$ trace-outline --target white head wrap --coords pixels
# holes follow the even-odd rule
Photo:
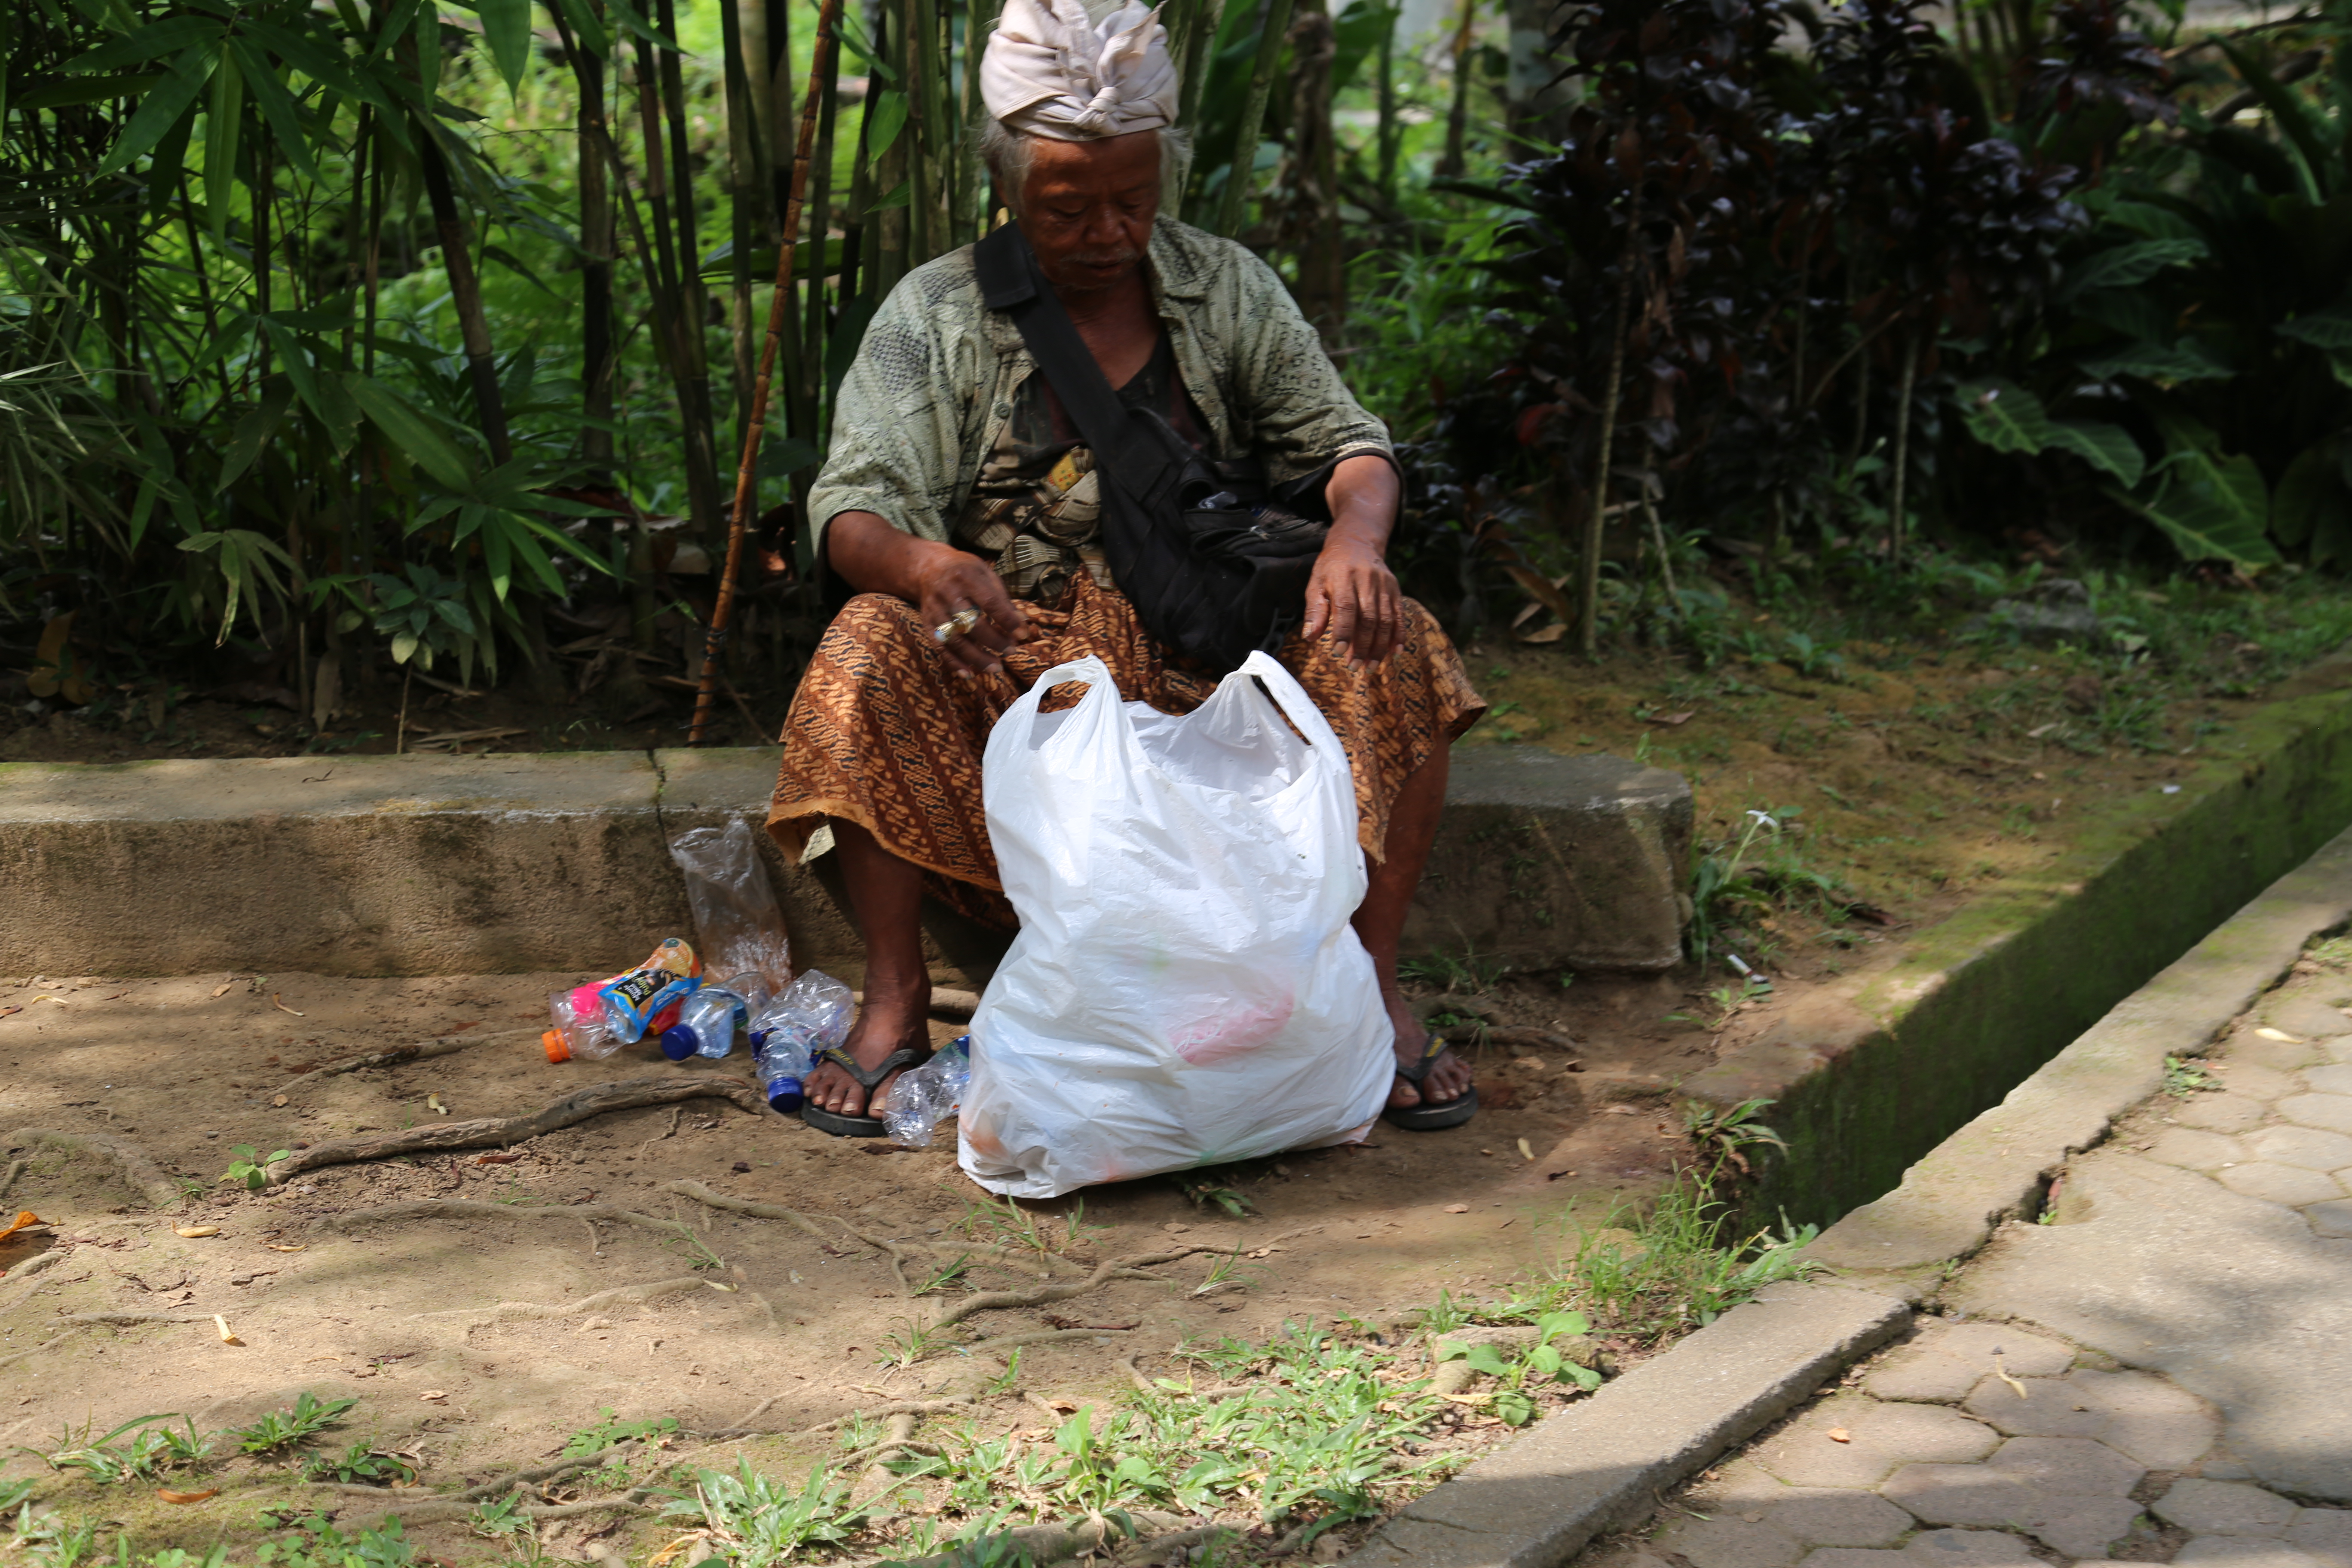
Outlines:
[[[988,42],[980,71],[982,98],[989,113],[1013,130],[1062,141],[1087,141],[1170,126],[1176,117],[1181,86],[1158,10],[1131,0],[1097,24],[1090,21],[1081,0],[1006,0],[996,29]]]

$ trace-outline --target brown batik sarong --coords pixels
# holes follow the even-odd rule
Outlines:
[[[1060,611],[1017,601],[1039,635],[1003,656],[1003,674],[960,679],[915,607],[890,595],[856,595],[829,626],[802,680],[782,734],[783,756],[768,826],[786,852],[796,858],[822,817],[840,817],[866,827],[883,848],[925,870],[927,887],[951,907],[1003,930],[1015,929],[984,822],[981,760],[992,724],[1049,668],[1092,654],[1105,660],[1124,700],[1141,700],[1168,714],[1189,713],[1214,691],[1215,679],[1170,666],[1125,597],[1078,573]],[[1377,860],[1383,853],[1391,805],[1408,777],[1486,710],[1448,638],[1422,605],[1405,601],[1405,639],[1383,664],[1358,670],[1328,638],[1308,645],[1294,636],[1278,655],[1340,736],[1354,773],[1362,847]]]

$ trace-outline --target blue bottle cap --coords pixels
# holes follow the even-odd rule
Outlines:
[[[780,1112],[795,1111],[803,1106],[804,1096],[801,1080],[792,1078],[781,1078],[771,1081],[767,1087],[768,1099],[772,1108]]]
[[[658,1042],[665,1057],[671,1061],[682,1061],[697,1053],[698,1042],[692,1031],[681,1025],[673,1026],[662,1032]]]

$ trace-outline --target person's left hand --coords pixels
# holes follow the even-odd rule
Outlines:
[[[1318,558],[1306,595],[1307,612],[1300,632],[1309,643],[1328,631],[1332,639],[1347,647],[1350,663],[1366,666],[1385,660],[1403,640],[1402,597],[1396,579],[1376,547],[1348,537],[1336,528]]]

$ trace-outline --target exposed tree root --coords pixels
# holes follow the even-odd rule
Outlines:
[[[1008,1265],[1041,1260],[1047,1268],[1056,1266],[1080,1270],[1084,1267],[1055,1255],[1021,1251],[995,1245],[956,1246],[902,1238],[885,1237],[862,1229],[845,1218],[836,1215],[831,1217],[852,1238],[887,1254],[903,1291],[911,1297],[915,1289],[907,1281],[902,1266],[913,1253],[931,1258],[982,1258]],[[710,1207],[751,1216],[784,1220],[825,1244],[839,1239],[811,1216],[787,1207],[720,1194],[697,1180],[684,1180],[665,1184],[659,1190],[682,1195]]]
[[[882,1440],[839,1461],[844,1469],[862,1457],[870,1462],[852,1495],[863,1493],[848,1510],[856,1512],[896,1484],[898,1479],[887,1468],[887,1460],[909,1447],[919,1416],[911,1411],[893,1414]]]
[[[4,1176],[0,1174],[0,1197],[5,1197],[26,1169],[29,1162],[20,1158],[10,1163]]]
[[[113,1163],[152,1207],[161,1209],[177,1205],[185,1194],[185,1188],[133,1144],[101,1133],[72,1133],[37,1128],[23,1128],[6,1135],[4,1145],[11,1151],[42,1143],[72,1152],[95,1156]]]
[[[82,1313],[60,1314],[59,1321],[124,1326],[150,1323],[172,1323],[175,1324],[207,1323],[212,1320],[206,1316],[189,1316],[148,1312],[101,1311]]]
[[[486,1314],[503,1321],[549,1321],[576,1316],[612,1302],[644,1302],[700,1288],[707,1282],[698,1276],[689,1275],[646,1284],[617,1288],[596,1293],[573,1303],[558,1306],[524,1302],[501,1302],[493,1306],[447,1310],[411,1315],[413,1321]]]
[[[1077,1341],[1092,1341],[1104,1335],[1126,1331],[1104,1329],[1033,1331],[1003,1336],[956,1348],[967,1354],[978,1354],[1029,1345]]]
[[[1026,1308],[1056,1303],[1093,1290],[1115,1278],[1133,1278],[1138,1269],[1174,1261],[1198,1252],[1224,1250],[1203,1245],[1193,1245],[1162,1252],[1105,1261],[1083,1280],[1041,1286],[1028,1290],[979,1292],[947,1309],[938,1319],[924,1327],[934,1330],[950,1326],[979,1311]]]
[[[353,1058],[322,1067],[299,1076],[282,1086],[276,1093],[288,1093],[318,1080],[372,1068],[389,1067],[455,1054],[488,1040],[540,1033],[535,1029],[512,1029],[441,1037]]]
[[[816,1436],[831,1432],[863,1418],[937,1414],[947,1410],[971,1408],[971,1402],[964,1399],[946,1398],[934,1400],[895,1402],[851,1413],[791,1435],[798,1436]],[[712,1436],[727,1436],[732,1434],[712,1434]]]
[[[745,1079],[698,1075],[615,1081],[585,1087],[536,1113],[508,1118],[486,1118],[411,1129],[375,1138],[331,1141],[291,1154],[268,1167],[269,1185],[280,1185],[298,1174],[326,1166],[377,1160],[408,1153],[512,1145],[614,1110],[664,1105],[702,1097],[724,1098],[753,1115],[772,1115],[757,1086]]]
[[[677,1236],[691,1237],[692,1227],[681,1222],[662,1219],[608,1205],[548,1205],[528,1206],[461,1199],[425,1199],[327,1215],[310,1222],[310,1230],[346,1231],[368,1224],[429,1218],[491,1218],[509,1220],[549,1218],[620,1223]]]
[[[0,1368],[5,1368],[50,1350],[70,1337],[78,1331],[70,1329],[33,1348],[0,1359]]]
[[[1128,1533],[1119,1523],[1107,1517],[1098,1517],[1068,1524],[1052,1523],[1017,1528],[989,1538],[989,1542],[1003,1542],[1012,1549],[1005,1553],[1042,1566],[1085,1553],[1099,1552]],[[1187,1516],[1146,1510],[1121,1510],[1119,1517],[1146,1531],[1169,1533],[1192,1525]],[[899,1561],[905,1568],[950,1568],[969,1560],[976,1542],[952,1552]],[[1147,1537],[1138,1536],[1133,1543],[1138,1549],[1160,1542],[1160,1533]],[[871,1568],[874,1559],[850,1568]]]
[[[517,1487],[539,1485],[587,1469],[597,1468],[637,1447],[637,1440],[630,1439],[589,1456],[562,1460],[548,1465],[523,1469],[469,1487],[456,1494],[456,1498],[477,1501],[504,1495]]]

